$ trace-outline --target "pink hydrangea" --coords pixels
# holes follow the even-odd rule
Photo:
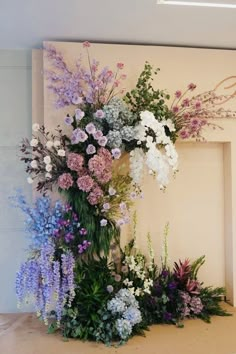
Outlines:
[[[98,151],[98,155],[102,157],[104,159],[106,168],[111,168],[112,164],[112,156],[109,150],[105,148],[101,147]]]
[[[67,163],[68,169],[69,167],[72,171],[76,171],[78,172],[82,169],[84,161],[84,159],[82,155],[75,153],[69,153],[67,159]]]
[[[87,198],[88,202],[92,205],[94,205],[98,204],[103,196],[103,192],[101,188],[97,185],[96,185],[89,194]]]
[[[73,179],[70,173],[65,173],[61,175],[58,179],[58,184],[60,188],[66,190],[70,188],[73,184]]]
[[[110,171],[105,170],[100,174],[96,175],[97,179],[99,183],[104,184],[108,183],[112,178],[112,172]]]
[[[79,177],[77,180],[77,184],[80,190],[84,191],[85,192],[89,192],[92,188],[94,184],[94,181],[90,176],[86,175],[85,176]]]
[[[96,176],[101,174],[104,171],[105,167],[105,162],[102,156],[96,155],[95,155],[89,160],[88,165],[90,172],[94,173]]]

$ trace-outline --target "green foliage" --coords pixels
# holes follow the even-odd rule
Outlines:
[[[204,307],[202,312],[199,317],[203,319],[205,321],[209,323],[210,321],[210,317],[214,315],[221,316],[231,316],[231,314],[224,310],[220,305],[225,295],[225,289],[221,287],[214,288],[212,287],[206,287],[201,289],[200,296],[202,302]]]
[[[112,241],[119,242],[120,230],[112,220],[109,221],[106,227],[101,227],[100,224],[101,216],[100,216],[97,208],[91,206],[87,200],[87,194],[84,192],[82,192],[75,188],[71,188],[67,191],[63,191],[63,193],[66,197],[68,202],[73,208],[79,217],[87,231],[88,232],[86,238],[91,241],[91,245],[88,250],[89,254],[91,255],[95,254],[100,257],[103,253],[106,257],[108,254],[110,249],[110,245]]]
[[[194,261],[191,265],[191,275],[192,279],[196,280],[197,278],[198,272],[201,267],[205,262],[205,256],[202,256],[200,257]]]
[[[77,264],[75,271],[75,280],[77,285],[75,298],[72,303],[71,307],[65,307],[63,317],[61,323],[64,336],[86,340],[98,340],[96,335],[98,328],[102,328],[105,324],[103,322],[103,311],[108,301],[112,296],[107,290],[107,284],[112,285],[115,289],[117,286],[112,275],[112,267],[108,262],[107,258],[102,258],[98,260],[92,259],[87,262],[83,261]]]
[[[153,75],[157,75],[157,74],[160,69],[155,69],[147,62],[145,62],[144,70],[141,73],[138,79],[135,89],[131,90],[131,92],[128,92],[124,98],[125,102],[130,106],[133,113],[139,113],[143,111],[147,110],[151,112],[160,120],[168,118],[171,115],[165,101],[169,99],[170,97],[164,90],[154,89],[152,85]]]

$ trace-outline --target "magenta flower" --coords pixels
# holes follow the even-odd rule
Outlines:
[[[58,184],[60,188],[66,190],[70,188],[73,184],[73,179],[71,175],[69,174],[71,173],[65,173],[61,175],[58,179]]]
[[[183,115],[183,118],[186,120],[190,118],[190,114],[187,112],[186,111]]]
[[[187,130],[183,129],[184,130],[181,130],[179,134],[182,139],[188,139],[190,136],[189,132]]]
[[[182,105],[184,107],[188,107],[190,103],[190,100],[187,98],[183,100]]]
[[[196,85],[194,83],[190,83],[188,86],[188,89],[192,91],[196,88]]]
[[[179,107],[177,106],[173,106],[172,110],[174,114],[175,113],[178,113],[179,111]]]
[[[95,117],[101,119],[105,117],[105,114],[103,110],[100,109],[95,112]]]
[[[178,98],[180,98],[182,94],[183,93],[179,90],[178,89],[175,93],[175,97]]]
[[[90,176],[86,175],[88,176],[83,176],[78,178],[77,180],[77,184],[80,190],[84,191],[85,192],[89,192],[92,188],[94,184],[94,183],[93,179]]]
[[[200,120],[197,118],[192,118],[191,121],[191,126],[194,128],[198,127],[199,125],[200,127]]]
[[[121,70],[124,68],[124,63],[118,62],[117,64],[117,68]]]
[[[91,45],[91,43],[87,41],[83,42],[83,47],[85,48],[89,48]]]
[[[196,110],[200,110],[202,105],[201,101],[197,101],[196,100],[195,105]]]
[[[96,153],[96,149],[94,145],[90,144],[89,144],[86,149],[86,153],[89,155],[95,154]]]
[[[69,153],[67,159],[67,164],[68,168],[72,170],[73,171],[79,172],[82,168],[83,167],[84,159],[82,155],[75,153]]]

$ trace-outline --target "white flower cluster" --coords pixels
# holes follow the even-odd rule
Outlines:
[[[134,149],[130,155],[130,162],[131,176],[135,183],[140,184],[142,177],[144,162],[148,168],[149,173],[155,176],[159,184],[161,189],[165,188],[169,181],[169,177],[170,171],[176,172],[178,164],[178,155],[174,145],[171,140],[166,134],[165,127],[167,126],[171,132],[176,130],[171,120],[168,120],[160,122],[156,119],[152,112],[144,111],[140,115],[141,119],[140,124],[135,127],[135,137],[137,140],[137,144],[142,147]],[[143,150],[144,145],[147,150],[144,154]]]
[[[145,271],[144,257],[141,255],[137,255],[135,256],[131,255],[125,257],[124,264],[128,266],[130,272],[132,272],[135,278],[140,280],[142,285],[142,288],[140,284],[140,286],[135,288],[133,280],[131,280],[128,278],[124,279],[123,284],[128,287],[129,291],[137,297],[142,296],[146,293],[146,294],[150,294],[151,292],[151,288],[153,285],[153,281],[151,278],[147,278],[146,269]]]
[[[120,289],[116,296],[107,303],[107,309],[115,316],[120,316],[116,320],[115,325],[117,332],[121,339],[125,340],[131,335],[133,327],[134,326],[142,321],[142,318],[138,302],[128,289]]]

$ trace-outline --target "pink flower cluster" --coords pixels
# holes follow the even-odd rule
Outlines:
[[[98,151],[98,154],[94,155],[89,161],[88,165],[89,169],[90,172],[95,176],[99,183],[103,184],[107,183],[111,180],[112,176],[112,156],[108,150],[104,148],[100,148]]]
[[[77,180],[76,182],[79,189],[84,192],[88,193],[87,199],[91,205],[95,205],[99,203],[104,194],[102,188],[102,186],[110,181],[112,177],[112,156],[110,152],[105,147],[101,147],[95,155],[88,160],[88,169],[84,165],[84,157],[77,153],[69,153],[67,157],[67,165],[70,170],[77,172]],[[72,175],[69,173],[64,173],[59,177],[58,182],[60,188],[65,189],[69,189],[73,185],[74,181]]]
[[[67,165],[70,170],[75,171],[79,173],[82,169],[84,161],[84,159],[82,155],[75,153],[69,153],[67,159]]]
[[[70,188],[71,186],[72,188],[73,183],[73,179],[70,173],[63,173],[58,179],[58,184],[60,188],[66,190]]]

